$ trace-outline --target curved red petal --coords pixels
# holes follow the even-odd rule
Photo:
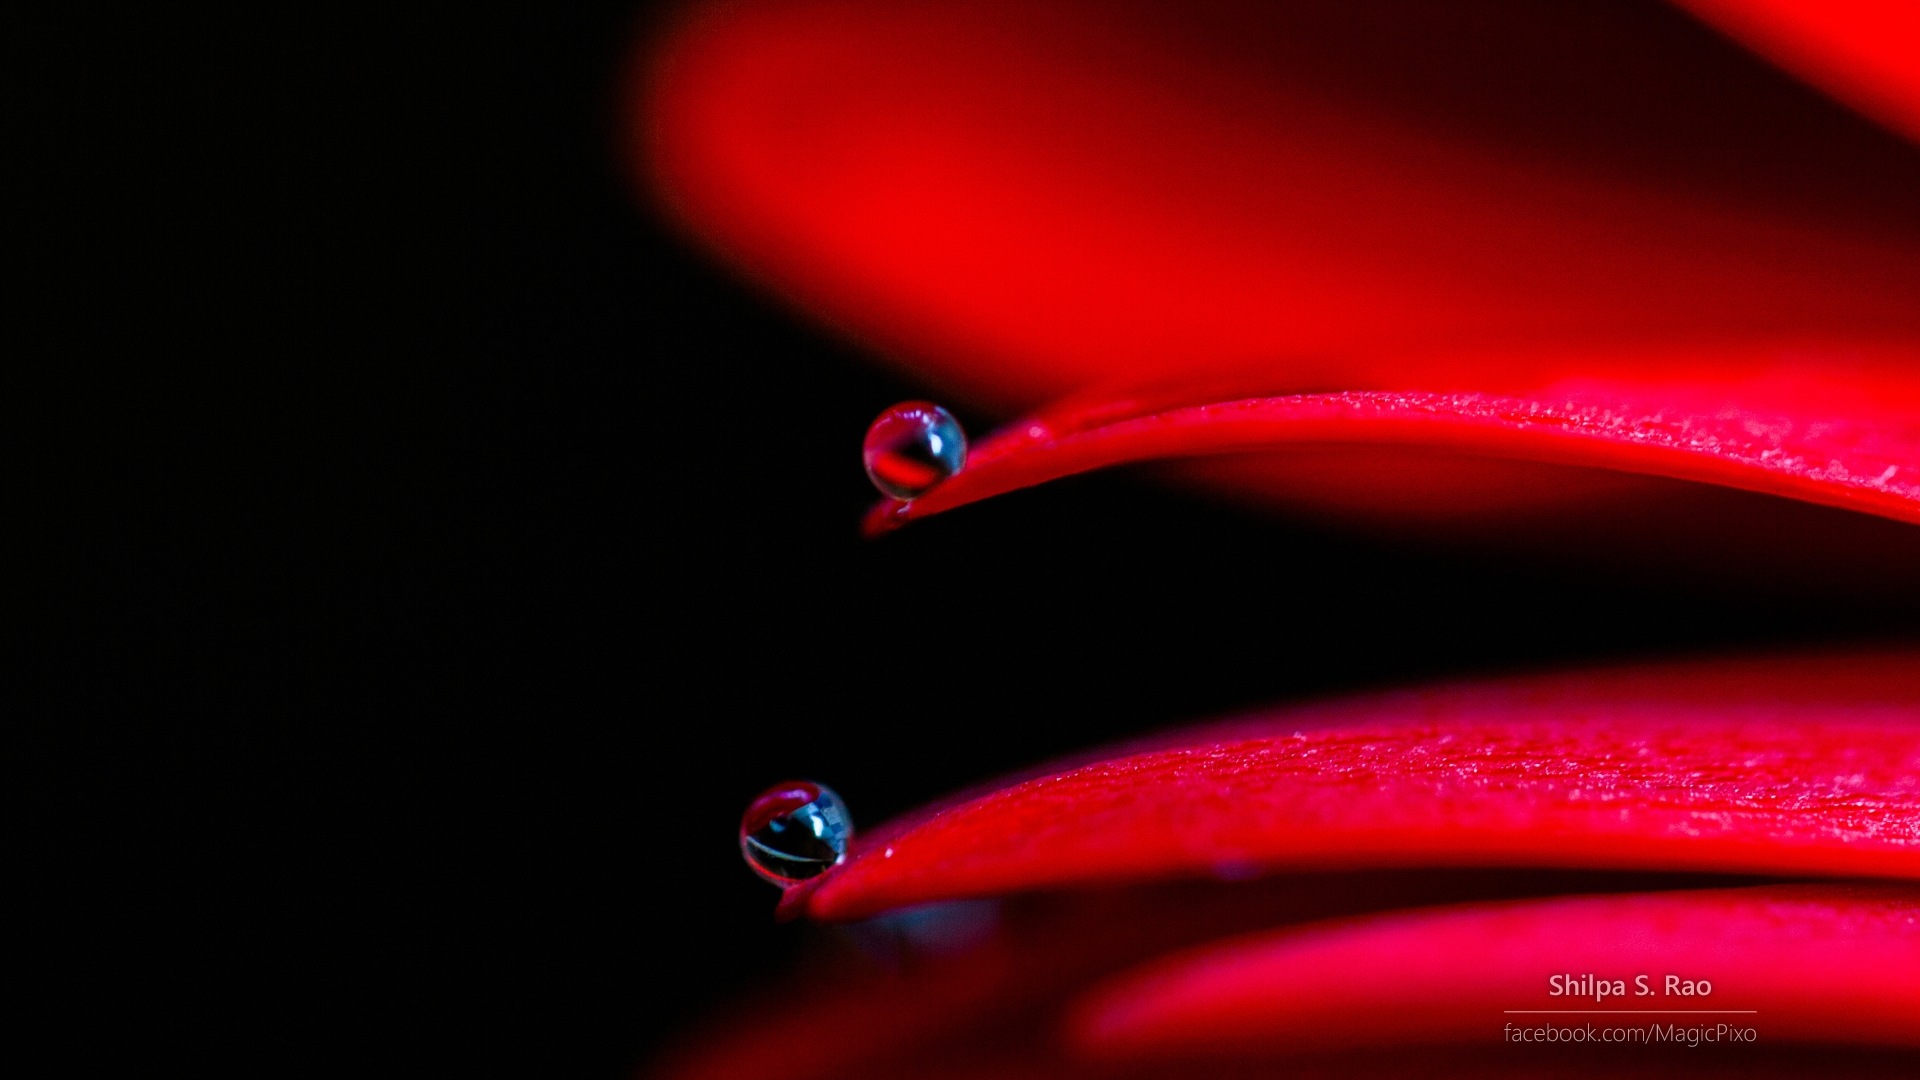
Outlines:
[[[1920,7],[1903,0],[1678,0],[1678,2],[1790,69],[1920,142]]]
[[[1483,0],[1469,5],[1217,2],[1185,4],[955,0],[905,5],[866,0],[782,0],[702,6],[666,43],[650,69],[643,128],[647,175],[687,229],[779,292],[912,366],[941,390],[996,407],[1024,407],[1110,378],[1187,377],[1221,363],[1263,363],[1275,392],[1434,389],[1418,378],[1379,387],[1349,376],[1376,358],[1438,348],[1503,349],[1519,357],[1564,346],[1778,337],[1920,341],[1920,155],[1785,79],[1677,11],[1634,5]]]
[[[828,919],[852,918],[910,903],[1106,881],[1245,874],[1276,868],[1483,866],[1618,868],[1920,878],[1920,654],[1892,653],[1617,670],[1425,689],[1282,710],[1254,720],[1188,733],[946,803],[868,833],[843,866],[787,893],[782,907]]]
[[[1253,963],[1269,943],[1312,940],[1337,949],[1343,927],[1389,928],[1447,913],[1431,906],[1533,898],[1540,911],[1561,911],[1557,898],[1610,889],[1627,894],[1611,923],[1575,916],[1565,925],[1603,935],[1652,890],[1701,889],[1704,879],[1637,875],[1423,870],[1419,871],[1292,875],[1228,886],[1197,882],[1028,896],[951,911],[922,909],[837,931],[841,950],[818,948],[791,978],[718,1017],[661,1062],[660,1074],[682,1080],[780,1076],[783,1080],[940,1075],[1110,1076],[1115,1057],[1125,1058],[1128,1076],[1182,1075],[1204,1065],[1206,1076],[1233,1075],[1236,1062],[1199,1056],[1171,1039],[1130,1052],[1117,1040],[1154,1038],[1131,1020],[1172,1011],[1161,981],[1127,972],[1224,970]],[[1504,1047],[1496,1024],[1460,1045],[1395,1051],[1388,1037],[1374,1053],[1289,1046],[1289,1075],[1536,1075],[1548,1051],[1559,1074],[1613,1064],[1602,1047]],[[1740,1047],[1715,1047],[1714,1061],[1749,1075],[1796,1075],[1780,1061],[1807,1062],[1779,1041],[1786,1029],[1767,1027],[1763,1061],[1738,1058]],[[1792,916],[1815,903],[1776,902],[1784,956],[1831,923]],[[1543,984],[1553,965],[1590,958],[1535,935]],[[1699,892],[1700,905],[1650,928],[1656,938],[1713,909],[1718,892]],[[1715,961],[1707,976],[1721,999],[1734,991],[1734,967]],[[1645,1046],[1631,1048],[1636,1075],[1675,1060]],[[1833,1071],[1899,1064],[1853,1054],[1825,1059]],[[1403,988],[1412,996],[1422,987],[1422,951],[1412,950]],[[1352,981],[1330,976],[1323,984],[1330,1001],[1344,994]],[[1412,1008],[1444,1014],[1449,1000],[1437,994]],[[969,941],[955,949],[949,920],[957,920]],[[1698,959],[1707,951],[1696,941],[1674,951]],[[1750,919],[1743,924],[1758,936],[1767,928]],[[1869,983],[1865,997],[1887,989]]]
[[[929,1057],[951,1062],[956,1039],[1005,1066],[1021,1061],[1065,1071],[1071,1064],[1053,1051],[1059,1009],[1090,983],[1165,952],[1252,930],[1413,905],[1574,892],[1596,888],[1674,887],[1671,881],[1509,871],[1421,871],[1306,875],[1221,888],[1207,883],[1169,883],[1154,887],[1022,897],[956,912],[922,908],[846,931],[869,950],[815,959],[808,969],[714,1023],[682,1048],[668,1074],[682,1080],[779,1075],[785,1080],[885,1073],[905,1060],[923,1069]],[[817,1046],[817,1053],[795,1055],[796,1046]]]
[[[1095,1057],[1145,1058],[1326,1051],[1397,1045],[1498,1043],[1511,1028],[1643,1027],[1650,1024],[1753,1030],[1757,1041],[1920,1046],[1920,887],[1813,885],[1538,900],[1389,914],[1291,929],[1217,944],[1157,962],[1091,994],[1076,1023],[1076,1043]]]
[[[1424,497],[1443,500],[1456,512],[1544,507],[1556,510],[1593,492],[1562,482],[1512,485],[1506,462],[1542,463],[1710,483],[1920,523],[1920,348],[1860,348],[1843,352],[1753,347],[1623,355],[1548,354],[1538,358],[1532,378],[1518,379],[1512,362],[1410,364],[1400,377],[1443,389],[1294,394],[1192,403],[1195,388],[1077,398],[1013,424],[975,448],[967,470],[913,503],[883,502],[868,518],[868,531],[881,531],[990,496],[1094,468],[1157,459],[1234,454],[1239,460],[1210,467],[1212,479],[1267,487],[1284,499],[1313,498],[1300,479],[1334,473],[1330,488],[1349,501],[1369,495],[1415,508]],[[1405,448],[1451,463],[1443,479],[1431,465],[1410,483],[1405,459],[1328,458],[1326,448]],[[1393,382],[1392,364],[1352,373],[1361,385]],[[1218,394],[1221,380],[1201,381],[1197,386]],[[1492,481],[1470,486],[1483,473]]]

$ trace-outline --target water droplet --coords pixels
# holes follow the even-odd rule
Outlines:
[[[830,789],[810,782],[798,781],[775,785],[753,801],[743,817],[738,835],[742,853],[749,866],[763,878],[783,888],[813,878],[843,861],[854,831],[852,821],[839,797]]]
[[[898,404],[884,411],[868,429],[863,446],[865,467],[872,482],[884,493],[900,500],[910,500],[925,494],[963,468],[968,451],[965,433],[955,418],[945,409],[929,402],[913,401]]]

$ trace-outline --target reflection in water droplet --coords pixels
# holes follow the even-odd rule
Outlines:
[[[763,878],[783,888],[817,876],[843,861],[853,834],[853,823],[838,795],[826,787],[809,782],[799,781],[776,785],[755,799],[744,814],[738,835],[742,853],[749,866]]]
[[[966,436],[955,418],[941,406],[922,401],[900,403],[883,412],[868,429],[863,447],[866,471],[877,488],[896,499],[909,500],[921,496],[962,469],[967,455]]]

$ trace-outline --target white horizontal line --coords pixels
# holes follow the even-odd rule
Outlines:
[[[1602,1009],[1582,1010],[1578,1009],[1564,1010],[1536,1010],[1517,1009],[1504,1010],[1502,1014],[1757,1014],[1757,1010],[1748,1009],[1744,1010],[1731,1009],[1723,1010],[1684,1010]]]
[[[1503,1015],[1515,1015],[1515,1013],[1553,1013],[1553,1015],[1565,1015],[1565,1013],[1607,1013],[1607,1015],[1620,1015],[1620,1013],[1659,1013],[1659,1015],[1687,1015],[1692,1018],[1701,1015],[1714,1015],[1718,1017],[1725,1015],[1757,1015],[1760,1009],[1503,1009]]]

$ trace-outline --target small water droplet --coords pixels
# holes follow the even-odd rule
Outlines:
[[[755,799],[744,814],[739,831],[740,850],[749,866],[764,879],[785,888],[819,875],[843,861],[853,834],[853,823],[837,793],[823,786],[803,780],[775,785]]]
[[[880,491],[901,501],[920,497],[962,469],[968,450],[966,436],[956,419],[946,409],[926,401],[911,401],[895,405],[881,414],[867,430],[863,448],[864,463],[870,479]]]

